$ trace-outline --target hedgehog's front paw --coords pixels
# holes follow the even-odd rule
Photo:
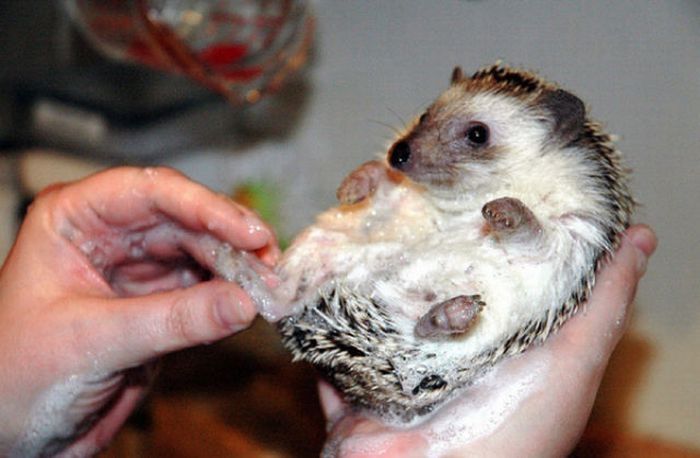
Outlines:
[[[417,336],[426,338],[444,335],[457,334],[462,333],[469,329],[485,305],[480,295],[460,295],[440,303],[433,305],[427,313],[420,318],[415,328],[415,332]]]
[[[386,177],[386,170],[384,164],[379,161],[375,160],[364,163],[348,175],[343,181],[337,190],[336,194],[338,199],[341,204],[354,204],[360,202],[373,194],[381,180]]]
[[[521,201],[517,199],[509,197],[498,198],[485,204],[482,209],[482,214],[489,225],[491,230],[496,236],[505,237],[511,237],[517,235],[533,238],[541,232],[541,227],[535,216],[529,208]]]

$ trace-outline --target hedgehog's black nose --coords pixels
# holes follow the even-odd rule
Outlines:
[[[393,145],[389,155],[389,162],[391,166],[397,169],[401,170],[409,160],[411,155],[411,150],[409,145],[407,141],[399,141]]]

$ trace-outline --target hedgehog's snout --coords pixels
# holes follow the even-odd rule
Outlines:
[[[392,147],[389,153],[389,162],[392,167],[399,170],[405,170],[410,162],[411,156],[411,148],[409,142],[402,140],[395,143]]]

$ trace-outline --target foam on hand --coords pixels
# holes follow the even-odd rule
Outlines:
[[[265,272],[267,268],[262,263],[255,255],[249,252],[233,249],[229,244],[223,244],[215,249],[215,260],[214,269],[216,274],[226,280],[237,284],[245,291],[252,300],[261,316],[269,322],[276,322],[286,315],[289,308],[288,304],[276,297],[274,290],[265,282]]]

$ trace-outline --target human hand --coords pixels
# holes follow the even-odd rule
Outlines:
[[[647,259],[656,249],[656,237],[647,226],[637,225],[628,229],[614,258],[599,274],[596,286],[585,308],[542,345],[500,362],[487,374],[421,424],[404,428],[385,425],[375,419],[352,411],[344,404],[335,390],[325,383],[320,384],[321,403],[332,427],[323,456],[360,457],[435,457],[493,456],[552,457],[564,456],[572,450],[584,429],[609,357],[625,330],[638,283],[645,271]]]
[[[72,184],[54,186],[40,193],[32,205],[0,275],[0,456],[52,455],[58,452],[80,456],[92,454],[108,443],[144,394],[153,360],[168,352],[217,340],[247,327],[257,314],[251,299],[235,284],[211,277],[217,248],[227,245],[253,253],[263,261],[257,268],[270,284],[275,281],[268,267],[275,263],[279,254],[273,234],[252,212],[168,169],[121,168],[110,170]]]

